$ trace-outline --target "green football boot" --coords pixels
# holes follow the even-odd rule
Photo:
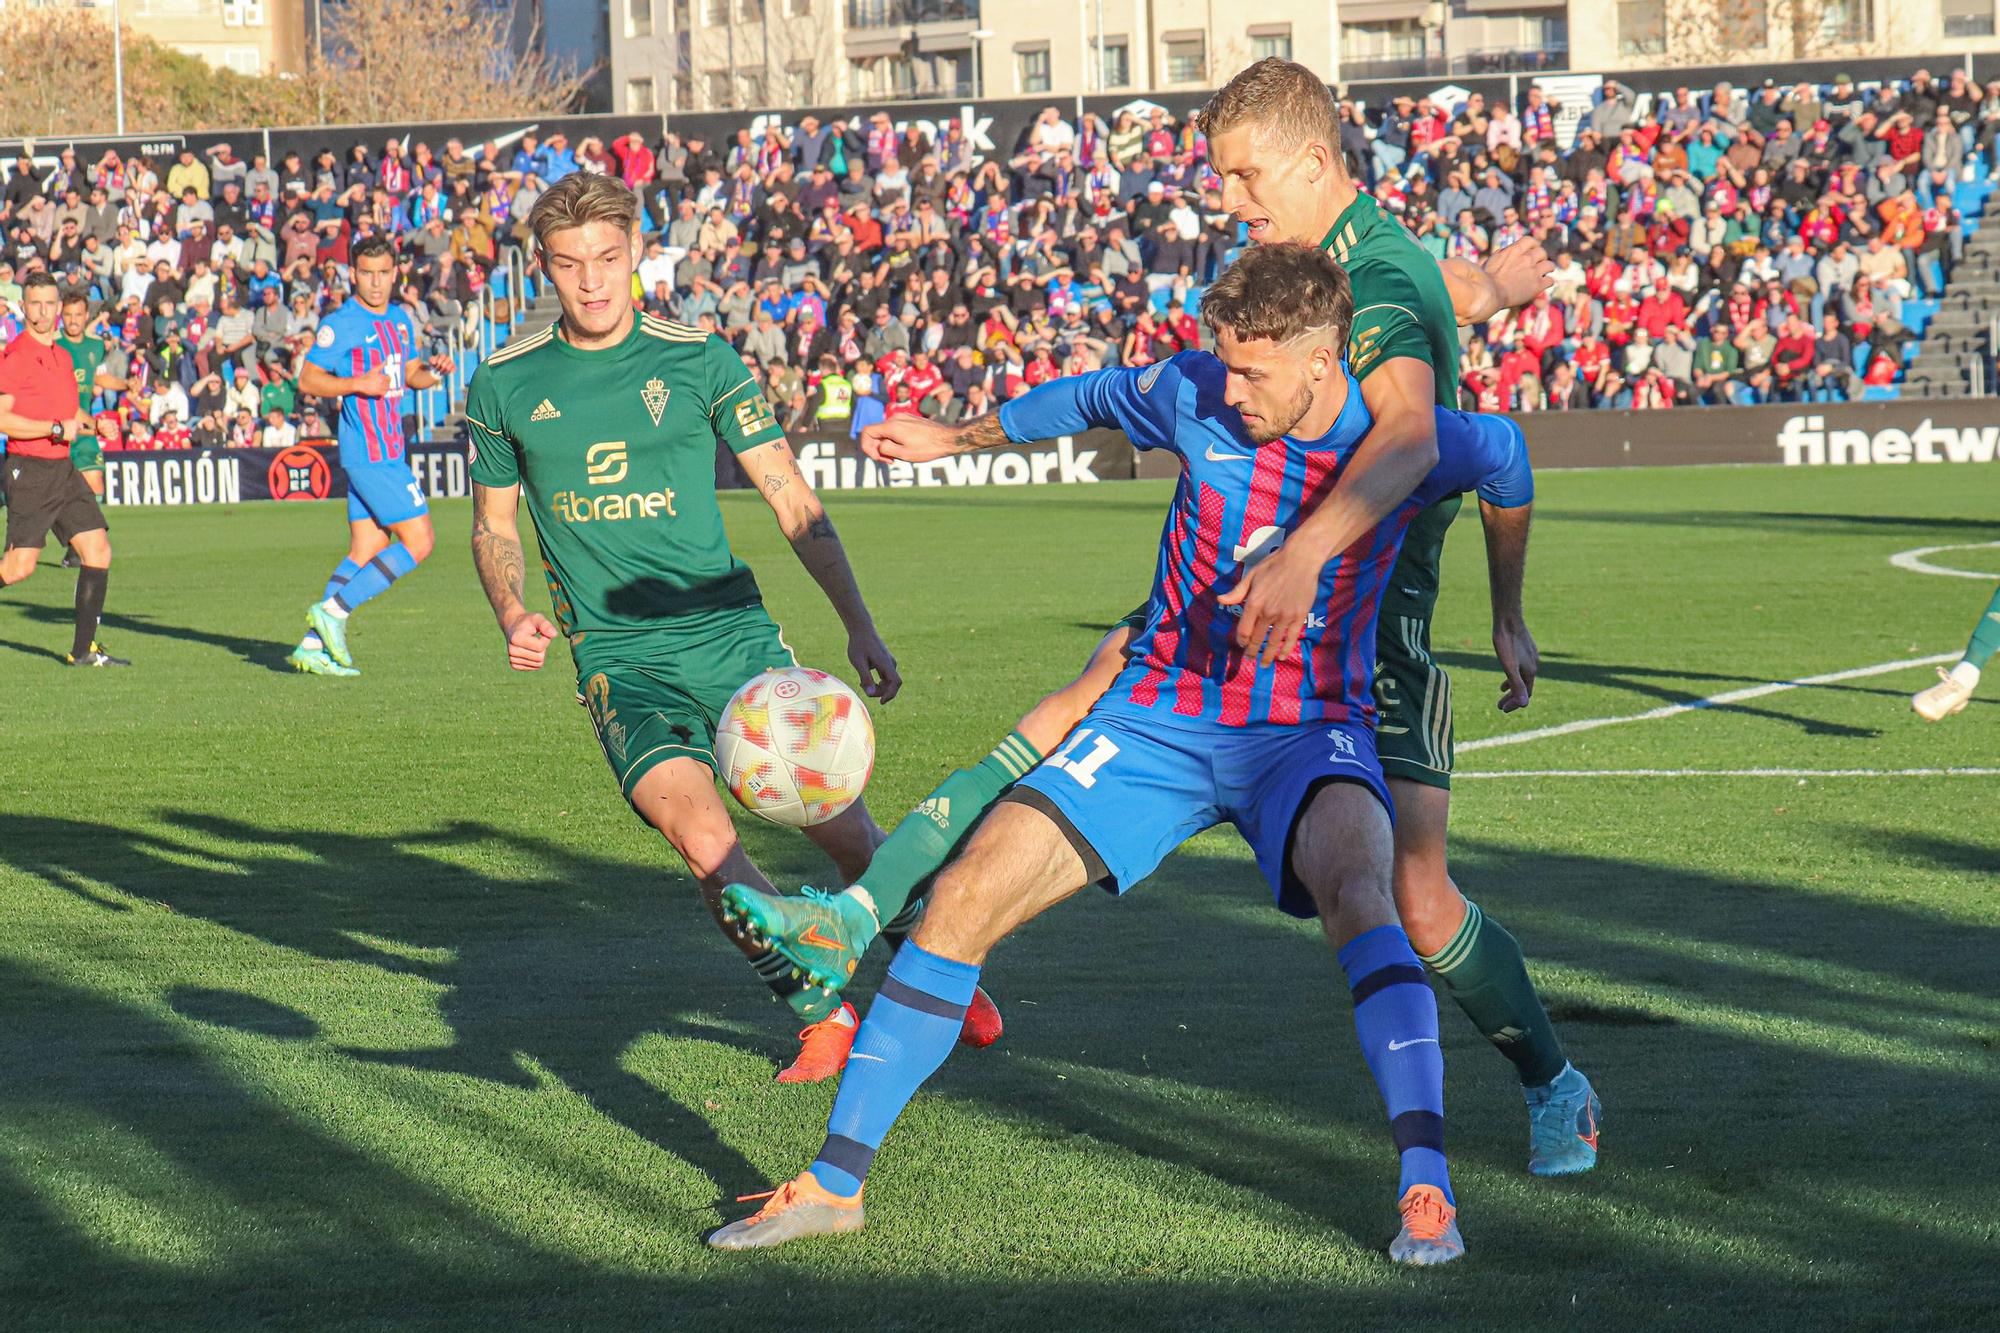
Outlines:
[[[722,893],[722,911],[725,921],[740,927],[751,940],[767,944],[794,966],[809,984],[835,993],[847,984],[879,929],[870,911],[853,895],[805,887],[797,898],[767,892],[742,884],[729,884]]]
[[[301,645],[294,649],[287,659],[293,670],[302,673],[345,678],[358,676],[362,673],[356,668],[338,663],[325,649],[309,649]]]
[[[354,662],[345,637],[347,622],[345,617],[336,617],[326,610],[323,604],[316,602],[309,607],[306,614],[306,623],[320,638],[328,655],[341,666],[354,667]]]

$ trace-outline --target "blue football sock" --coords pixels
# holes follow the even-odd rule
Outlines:
[[[828,1136],[810,1170],[821,1186],[838,1196],[853,1197],[861,1191],[873,1154],[918,1087],[943,1064],[955,1045],[981,970],[978,966],[942,958],[906,941],[898,950],[857,1034],[829,1120]]]
[[[396,580],[412,571],[418,563],[401,542],[393,542],[383,551],[369,561],[331,598],[342,611],[349,613],[387,590]]]
[[[326,582],[322,600],[333,597],[361,571],[362,567],[350,558],[343,558]]]
[[[330,599],[340,592],[362,567],[349,558],[344,557],[328,579],[323,592],[322,600]],[[301,647],[308,650],[321,650],[324,646],[317,631],[308,629],[301,642]]]
[[[1401,1163],[1399,1195],[1418,1183],[1436,1186],[1453,1200],[1443,1141],[1444,1065],[1439,1040],[1437,1004],[1423,968],[1400,925],[1384,925],[1361,934],[1339,950],[1338,960],[1348,980],[1355,1005],[1355,1022],[1364,1056],[1383,1096]]]

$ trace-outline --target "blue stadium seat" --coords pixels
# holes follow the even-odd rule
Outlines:
[[[1900,387],[1895,385],[1885,386],[1872,385],[1864,387],[1861,396],[1861,401],[1894,401],[1900,399]]]
[[[1853,347],[1851,356],[1854,373],[1859,374],[1865,373],[1869,354],[1868,346],[1863,344]]]

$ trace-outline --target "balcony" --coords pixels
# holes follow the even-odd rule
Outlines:
[[[861,94],[866,100],[888,102],[970,100],[977,100],[980,95],[977,83],[972,79],[953,82],[945,82],[933,85],[901,87],[880,91],[867,91]]]
[[[1448,55],[1343,59],[1340,69],[1342,79],[1348,82],[1416,80],[1469,76],[1562,71],[1569,69],[1569,53],[1566,45],[1543,48],[1488,48],[1454,52]]]
[[[980,18],[980,0],[847,0],[847,27],[851,30],[906,27],[934,23],[965,23],[976,26]]]

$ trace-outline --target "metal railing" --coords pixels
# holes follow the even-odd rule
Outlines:
[[[525,318],[532,295],[527,280],[526,266],[521,249],[511,248],[504,252],[504,263],[477,303],[478,312],[472,346],[464,347],[458,320],[451,323],[450,350],[455,368],[437,387],[416,391],[414,409],[419,438],[427,438],[449,419],[467,391],[472,374],[506,341]],[[496,299],[506,299],[508,308],[505,318],[495,318]],[[495,290],[504,278],[504,292]]]
[[[977,80],[956,81],[868,91],[862,95],[864,100],[900,101],[946,100],[960,98],[978,98],[980,94]]]
[[[847,26],[851,29],[879,28],[936,22],[978,22],[980,18],[980,0],[847,0]]]

